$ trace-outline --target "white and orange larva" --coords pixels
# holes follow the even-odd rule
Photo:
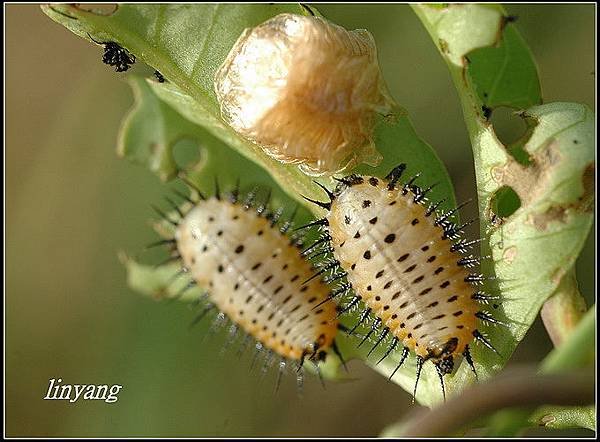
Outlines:
[[[239,191],[235,190],[226,199],[220,196],[217,185],[216,195],[207,199],[197,190],[199,201],[185,197],[192,206],[186,213],[173,203],[173,207],[181,217],[176,222],[157,209],[160,214],[175,227],[174,237],[155,244],[168,244],[172,250],[171,260],[181,259],[183,273],[192,277],[188,288],[197,285],[207,290],[204,298],[207,303],[201,314],[218,310],[220,320],[228,319],[236,332],[239,328],[257,341],[256,349],[268,351],[267,360],[279,355],[279,377],[289,362],[293,362],[301,383],[303,363],[306,359],[316,363],[323,361],[331,348],[341,358],[335,342],[338,325],[336,307],[330,303],[323,303],[331,293],[329,287],[319,279],[303,284],[314,272],[312,265],[299,254],[300,239],[286,236],[293,220],[277,225],[282,211],[269,212],[265,203],[252,208],[255,192],[251,192],[243,203],[238,200]]]
[[[325,217],[309,224],[320,226],[324,231],[320,239],[306,251],[330,252],[334,255],[322,264],[320,272],[333,271],[330,280],[348,278],[332,294],[335,298],[354,289],[354,297],[342,311],[347,311],[362,301],[366,307],[352,331],[372,317],[371,329],[363,340],[378,332],[374,348],[388,338],[388,348],[380,362],[401,344],[403,348],[400,363],[392,373],[392,377],[412,350],[417,356],[417,377],[414,389],[415,394],[422,366],[425,361],[432,360],[437,370],[445,397],[443,375],[453,372],[455,358],[462,354],[475,373],[475,368],[468,348],[475,339],[495,351],[492,345],[478,328],[478,322],[504,324],[480,308],[480,304],[496,298],[472,287],[481,284],[485,277],[467,270],[480,262],[478,258],[463,253],[479,242],[459,239],[459,234],[468,223],[458,226],[449,219],[459,208],[443,214],[436,214],[439,204],[427,205],[425,196],[432,187],[423,190],[414,184],[415,176],[402,186],[396,186],[406,166],[402,164],[392,170],[385,180],[374,177],[352,175],[339,180],[340,184],[333,193],[322,186],[331,201],[325,202],[310,200],[329,211]]]
[[[223,119],[239,134],[257,144],[269,155],[285,163],[299,164],[304,172],[311,175],[332,174],[364,161],[375,166],[382,158],[372,142],[376,113],[387,115],[392,113],[395,105],[384,83],[377,59],[377,49],[372,35],[366,30],[349,31],[320,17],[291,14],[280,14],[253,28],[244,31],[215,75],[214,88]]]

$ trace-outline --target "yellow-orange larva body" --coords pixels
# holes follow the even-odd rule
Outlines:
[[[456,263],[463,257],[450,249],[452,241],[443,238],[444,230],[434,224],[434,216],[426,215],[427,207],[415,202],[412,192],[403,193],[402,189],[389,190],[386,181],[366,176],[362,183],[347,187],[336,198],[327,217],[334,256],[348,273],[347,277],[354,290],[371,309],[374,316],[381,319],[383,325],[407,347],[423,358],[436,360],[444,356],[461,354],[474,339],[473,332],[477,327],[476,315],[480,308],[472,297],[474,290],[468,281],[469,271]]]
[[[313,274],[311,265],[300,256],[298,249],[278,227],[274,227],[271,221],[253,210],[233,202],[213,197],[200,202],[187,213],[178,224],[175,234],[176,245],[185,267],[195,282],[208,290],[210,301],[234,323],[267,348],[287,359],[301,361],[305,356],[328,350],[333,344],[337,329],[335,305],[328,303],[312,309],[329,295],[330,291],[324,283],[315,279],[306,285],[301,284]]]
[[[462,355],[476,375],[470,348],[472,342],[477,341],[497,352],[477,325],[486,324],[505,324],[480,308],[480,304],[499,299],[497,295],[489,295],[473,287],[481,284],[486,279],[483,275],[466,270],[480,263],[479,257],[464,254],[479,242],[460,239],[460,233],[469,222],[459,225],[455,224],[451,217],[460,207],[444,213],[436,212],[441,202],[429,204],[426,196],[433,186],[423,189],[413,183],[418,175],[402,185],[397,184],[407,166],[401,163],[387,175],[385,180],[375,177],[352,175],[339,179],[340,183],[333,192],[320,185],[329,197],[328,203],[308,199],[328,211],[324,218],[314,221],[307,226],[318,226],[323,232],[320,238],[306,250],[318,256],[327,253],[331,254],[322,266],[322,272],[331,271],[329,282],[338,281],[331,298],[354,292],[354,297],[340,311],[347,312],[362,301],[365,307],[350,333],[370,318],[373,323],[359,346],[375,333],[375,343],[368,355],[384,342],[387,349],[379,363],[398,347],[402,346],[402,355],[392,377],[412,351],[418,360],[415,393],[423,362],[430,360],[434,363],[445,395],[443,376],[453,372],[456,357]]]
[[[390,114],[394,106],[383,80],[378,64],[376,47],[372,35],[366,30],[349,31],[322,18],[290,14],[280,14],[254,28],[245,30],[232,49],[215,76],[215,90],[224,120],[241,135],[253,141],[273,157],[283,162],[299,164],[305,172],[314,175],[334,173],[361,162],[377,164],[381,158],[372,141],[376,113]]]

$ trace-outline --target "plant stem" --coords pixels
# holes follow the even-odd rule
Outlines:
[[[589,370],[558,374],[539,375],[532,366],[525,369],[513,369],[489,382],[476,385],[443,405],[430,411],[420,412],[407,422],[396,436],[413,437],[439,437],[453,433],[469,422],[502,408],[520,406],[531,408],[545,404],[566,405],[586,405],[594,402],[594,374]],[[525,422],[530,414],[525,413]],[[393,436],[388,432],[385,436]]]
[[[571,268],[562,278],[560,284],[553,295],[545,302],[541,310],[541,317],[545,327],[555,347],[560,345],[572,332],[581,319],[586,310],[586,304],[584,299],[579,292],[574,268]]]

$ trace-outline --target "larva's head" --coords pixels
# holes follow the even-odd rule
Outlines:
[[[376,47],[372,35],[364,30],[348,31],[319,17],[310,17],[292,14],[281,14],[252,29],[247,29],[238,40],[215,76],[215,89],[224,119],[241,135],[257,143],[270,155],[284,162],[300,164],[305,172],[315,175],[338,172],[351,165],[365,162],[375,165],[382,159],[371,141],[375,112],[390,114],[394,105],[384,84],[377,60]]]

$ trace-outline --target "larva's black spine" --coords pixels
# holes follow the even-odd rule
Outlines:
[[[461,224],[455,223],[453,219],[460,209],[470,202],[469,200],[448,211],[437,211],[445,199],[431,204],[426,198],[437,183],[423,189],[415,184],[420,174],[415,174],[403,184],[398,184],[406,168],[406,164],[400,164],[387,175],[384,184],[388,191],[397,191],[404,196],[410,195],[411,202],[424,207],[422,215],[425,220],[433,215],[433,220],[429,222],[440,229],[440,240],[448,242],[444,253],[459,254],[452,263],[446,260],[436,268],[435,275],[443,271],[446,265],[452,265],[459,269],[469,269],[480,265],[481,258],[467,253],[482,240],[466,240],[461,238],[465,228],[477,219],[471,220]],[[306,198],[309,201],[328,211],[328,215],[321,219],[311,222],[301,228],[317,227],[321,233],[319,239],[307,248],[305,252],[311,252],[313,258],[323,257],[327,269],[321,268],[319,275],[328,270],[341,269],[340,278],[352,276],[347,272],[355,270],[356,263],[351,265],[352,261],[341,264],[338,258],[338,247],[342,247],[349,236],[344,236],[338,246],[334,246],[331,228],[351,224],[352,212],[345,212],[351,216],[336,221],[338,225],[332,226],[332,211],[336,206],[336,201],[349,187],[365,185],[361,188],[380,187],[380,179],[373,177],[363,177],[356,175],[351,175],[341,178],[333,178],[339,183],[333,192],[318,183],[330,201],[318,201]],[[413,335],[423,324],[405,321],[407,329],[413,331],[401,339],[394,335],[391,328],[378,316],[382,310],[375,311],[369,306],[371,297],[380,298],[373,292],[368,292],[370,296],[366,299],[357,292],[340,312],[342,314],[355,308],[361,300],[368,305],[361,313],[356,323],[350,330],[352,334],[358,327],[363,326],[369,317],[373,317],[370,329],[360,342],[359,347],[379,330],[373,346],[367,356],[371,355],[376,348],[388,339],[386,339],[390,334],[395,337],[388,341],[386,350],[379,363],[395,350],[401,340],[407,338],[422,339],[428,336],[427,332],[419,332]],[[445,399],[445,388],[442,375],[453,372],[454,364],[453,356],[458,352],[462,354],[476,377],[475,367],[470,353],[469,340],[479,342],[496,353],[497,351],[479,329],[474,328],[469,338],[463,333],[456,332],[462,341],[457,338],[451,339],[440,353],[431,349],[424,355],[422,347],[417,355],[417,375],[414,392],[416,392],[422,364],[429,359],[433,360],[439,377],[443,394]],[[439,315],[434,318],[463,318],[463,310],[459,307],[467,302],[487,303],[500,297],[488,295],[479,289],[464,296],[460,291],[461,297],[449,295],[438,301],[429,302],[428,307],[442,308],[448,313]],[[488,312],[476,309],[476,313],[468,313],[472,316],[471,322],[475,320],[494,325],[507,325],[496,319]],[[474,286],[480,285],[491,278],[478,273],[462,273],[465,283]],[[362,209],[374,211],[375,216],[371,215],[370,224],[374,226],[377,222],[378,206],[374,206],[370,198],[365,198]],[[401,366],[411,350],[411,346],[404,344],[400,362],[392,374],[390,379]],[[361,227],[351,234],[349,226],[347,235],[351,235],[353,240],[361,241]],[[367,248],[362,259],[369,263],[373,253]],[[385,243],[395,244],[395,234],[388,234]],[[431,287],[414,294],[430,296]],[[409,252],[397,259],[400,264],[413,252]],[[424,277],[413,277],[409,280],[414,279],[413,284],[420,282]],[[384,289],[395,283],[393,278],[385,285]],[[345,291],[350,289],[350,283],[344,281]],[[418,217],[413,220],[412,225],[420,225]],[[439,286],[443,289],[451,283],[447,281]],[[427,262],[435,262],[435,252]],[[384,270],[377,272],[376,278],[382,277]],[[374,304],[380,310],[382,306],[382,302]],[[398,328],[403,329],[405,325],[403,321]],[[411,266],[405,271],[410,272],[415,266]],[[391,320],[399,315],[393,313]],[[406,315],[401,309],[396,312]],[[410,319],[414,316],[410,314],[405,319]],[[400,309],[408,304],[402,303]],[[371,290],[371,284],[365,290]],[[439,330],[449,328],[442,326]],[[389,307],[386,303],[384,311]],[[386,281],[382,278],[376,281]],[[396,203],[395,199],[390,205]],[[423,252],[429,247],[425,246]],[[398,201],[403,201],[398,196]],[[442,247],[437,243],[437,247]]]

